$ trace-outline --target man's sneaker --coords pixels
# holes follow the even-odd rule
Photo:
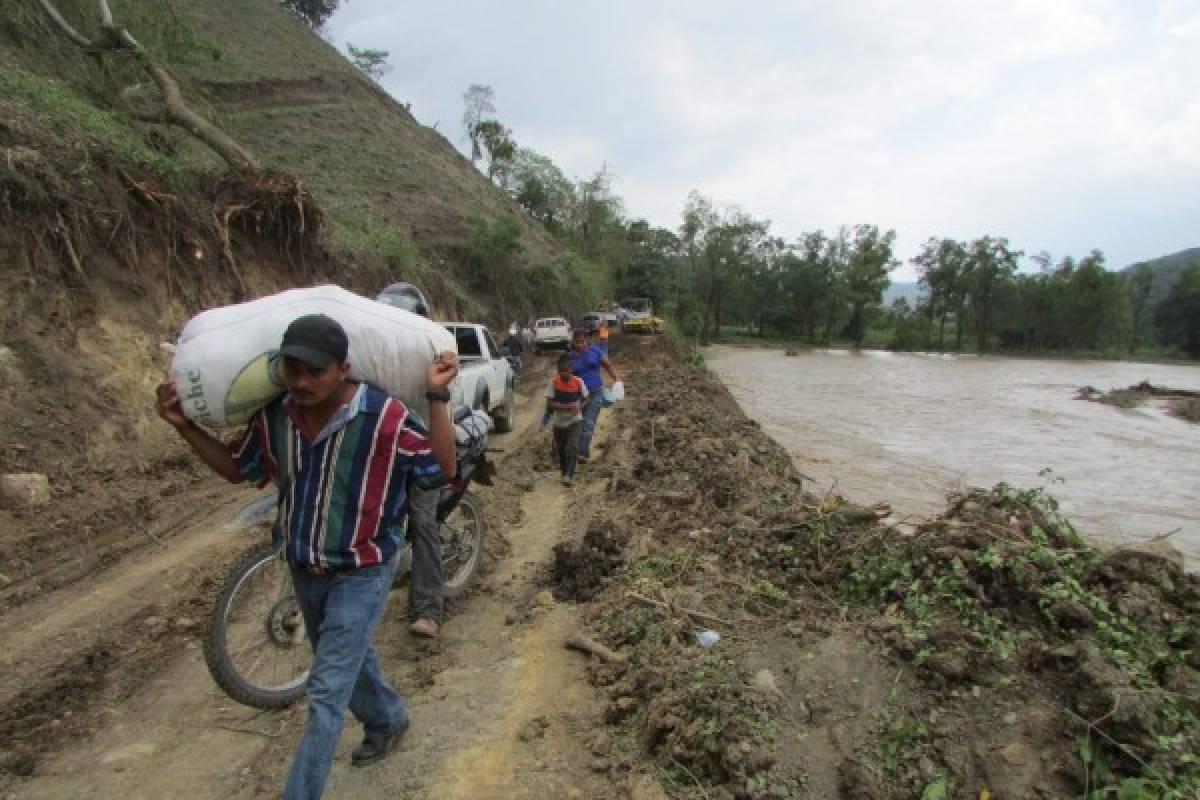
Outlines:
[[[569,475],[565,475],[561,478],[563,486],[571,486],[573,481],[573,477]]]
[[[426,638],[437,638],[441,627],[437,621],[429,618],[420,618],[411,624],[409,630],[414,635]]]
[[[582,464],[587,464],[589,459],[588,456],[580,455],[577,458],[577,463]]]
[[[403,726],[381,738],[376,738],[369,735],[365,736],[362,743],[351,753],[351,765],[357,767],[365,766],[381,761],[397,749],[409,726],[407,720]]]

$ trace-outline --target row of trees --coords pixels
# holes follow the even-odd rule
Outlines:
[[[658,228],[641,219],[627,219],[606,167],[584,180],[570,180],[549,157],[519,145],[497,117],[492,88],[474,84],[465,92],[463,126],[473,159],[497,186],[509,193],[523,210],[589,261],[607,271],[619,296],[647,296],[700,339],[711,340],[728,326],[744,326],[761,335],[799,337],[820,345],[840,341],[861,345],[866,339],[900,349],[962,349],[1038,352],[1121,352],[1165,344],[1200,357],[1200,264],[1157,305],[1151,302],[1155,273],[1146,266],[1127,274],[1107,270],[1102,252],[1055,261],[1045,252],[1029,256],[1033,271],[1021,271],[1023,254],[1004,237],[987,235],[968,241],[931,237],[912,260],[923,294],[915,304],[902,300],[885,309],[881,303],[891,272],[901,264],[894,255],[895,232],[869,223],[808,232],[791,241],[771,234],[770,223],[735,207],[721,208],[696,191],[686,199],[678,229]]]
[[[955,349],[963,349],[963,335],[974,332],[976,350],[985,351],[994,346],[1011,351],[1109,352],[1135,351],[1159,344],[1177,347],[1197,357],[1200,351],[1188,345],[1187,320],[1194,317],[1200,325],[1200,308],[1186,298],[1190,279],[1182,280],[1159,303],[1151,303],[1157,274],[1145,263],[1128,273],[1106,270],[1104,254],[1097,249],[1077,261],[1069,256],[1056,262],[1045,251],[1031,256],[1033,271],[1017,272],[1022,252],[1012,250],[1004,239],[985,237],[969,242],[931,238],[913,260],[927,294],[918,309],[896,308],[905,346],[935,346],[944,350],[947,319],[954,320]],[[925,329],[909,316],[920,314],[929,322]]]

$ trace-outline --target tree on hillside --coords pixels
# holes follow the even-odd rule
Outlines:
[[[568,215],[568,227],[578,248],[584,256],[596,262],[613,266],[624,264],[628,260],[629,246],[626,240],[622,199],[612,190],[612,175],[604,165],[589,179],[577,181],[574,192],[574,204]]]
[[[575,202],[575,187],[561,170],[548,157],[527,148],[517,148],[501,184],[528,213],[555,233],[562,233],[568,217]]]
[[[1069,347],[1074,350],[1104,350],[1118,347],[1126,342],[1130,321],[1129,298],[1124,276],[1104,269],[1105,259],[1102,251],[1092,250],[1090,254],[1080,259],[1071,276],[1068,289],[1070,303],[1066,310],[1070,326]]]
[[[1153,269],[1147,264],[1141,262],[1133,270],[1129,280],[1129,286],[1132,321],[1132,330],[1131,335],[1133,346],[1139,346],[1149,341],[1148,329],[1150,321],[1150,295],[1153,290],[1155,277]]]
[[[494,90],[489,86],[478,84],[471,84],[463,95],[465,107],[462,120],[466,136],[471,148],[470,158],[473,165],[483,156],[481,133],[479,129],[480,124],[489,119],[496,110],[494,103]]]
[[[1156,307],[1155,318],[1159,332],[1160,341],[1164,344],[1178,346],[1194,358],[1200,358],[1200,263],[1195,262],[1183,269],[1167,296]]]
[[[390,53],[386,50],[365,48],[360,49],[349,43],[347,44],[348,58],[351,63],[376,81],[380,80],[391,68],[387,63]]]
[[[320,30],[339,5],[342,0],[279,0],[282,5],[293,14],[308,24],[315,30]]]
[[[510,172],[517,149],[516,145],[511,136],[511,130],[504,126],[496,119],[487,119],[477,124],[473,132],[474,139],[486,154],[488,163],[487,170],[488,178],[502,186],[508,184]]]
[[[194,111],[184,98],[177,80],[165,66],[142,47],[129,31],[115,22],[107,0],[98,0],[101,23],[101,33],[93,39],[89,39],[78,32],[62,15],[51,0],[39,0],[43,9],[67,38],[86,52],[95,56],[103,68],[103,59],[106,54],[132,57],[151,78],[161,94],[162,106],[154,112],[129,111],[135,118],[145,122],[174,125],[183,128],[213,150],[232,166],[257,168],[257,162],[247,149],[219,128]]]
[[[517,218],[511,215],[505,215],[491,223],[480,217],[470,218],[470,236],[464,259],[472,285],[502,294],[513,286],[518,255],[523,251],[520,224]]]

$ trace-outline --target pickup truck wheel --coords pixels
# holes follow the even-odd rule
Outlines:
[[[513,427],[514,407],[514,391],[511,382],[506,388],[503,404],[495,411],[492,414],[493,421],[496,432],[503,433],[507,433],[511,431]]]

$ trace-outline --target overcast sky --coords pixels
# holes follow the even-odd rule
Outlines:
[[[1200,0],[792,0],[654,2],[650,0],[400,3],[390,0],[349,0],[328,24],[327,35],[343,51],[346,43],[389,50],[391,70],[381,82],[390,93],[462,148],[462,94],[472,82],[492,86],[498,115],[520,145],[545,153],[571,177],[585,177],[606,163],[629,216],[677,229],[686,194],[696,188],[720,206],[735,205],[772,223],[772,232],[790,239],[804,231],[868,221],[898,231],[898,255],[907,260],[929,236],[1004,235],[1024,251],[1079,256],[1098,246],[1114,268],[1200,244]],[[907,263],[892,279],[913,279]]]

